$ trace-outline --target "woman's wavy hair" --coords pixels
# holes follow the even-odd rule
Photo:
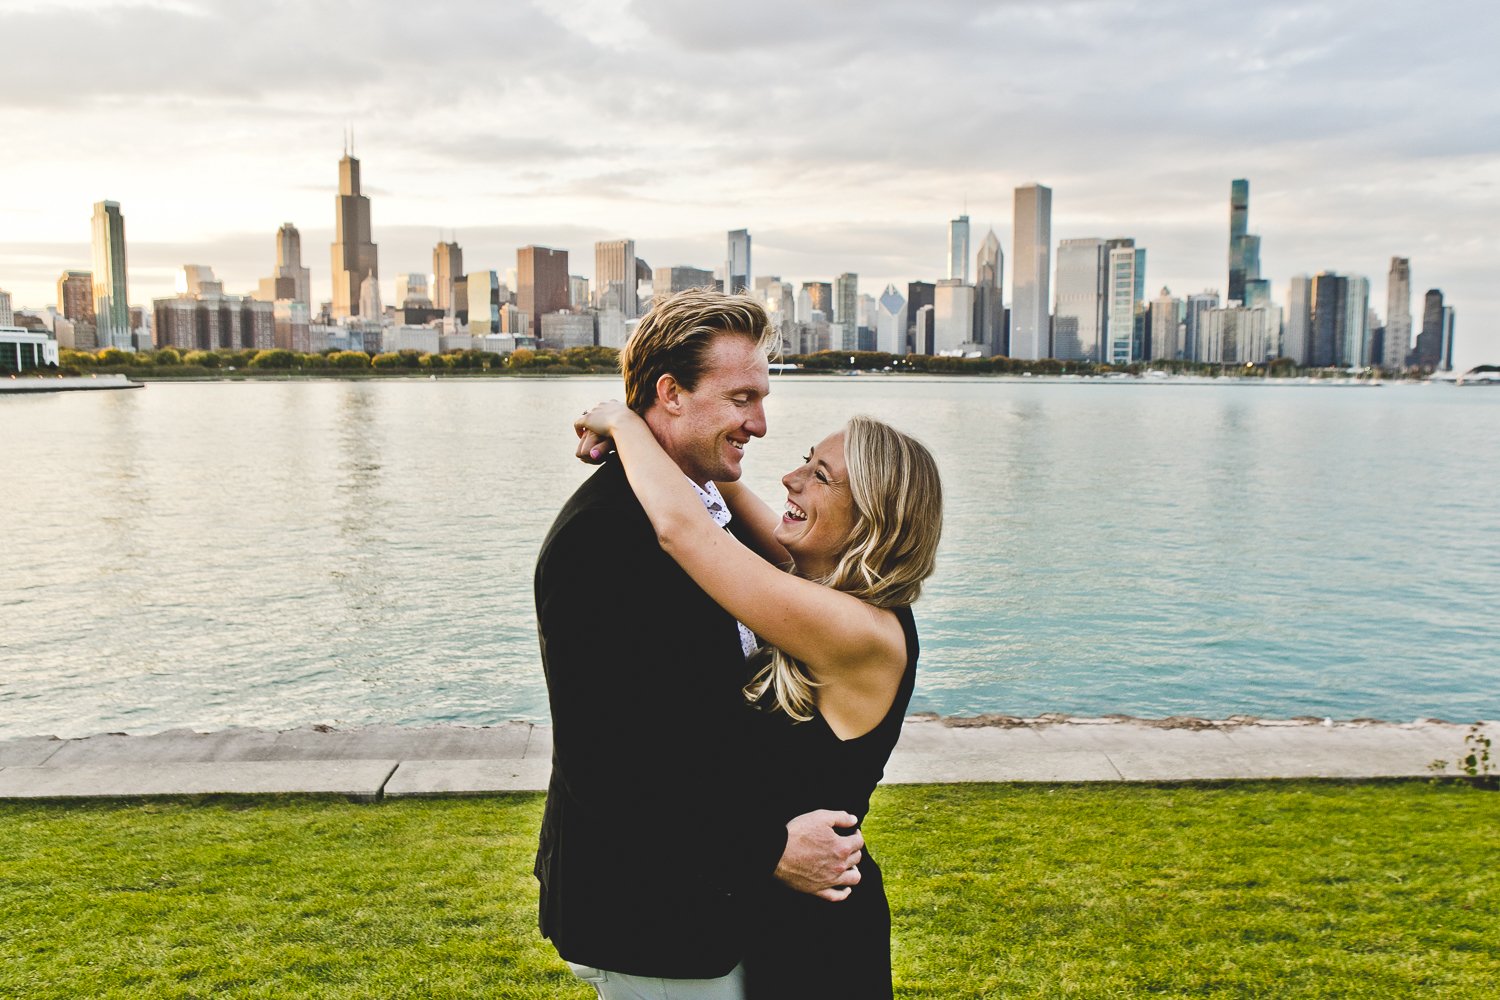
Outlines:
[[[854,523],[844,548],[832,571],[816,582],[850,594],[876,607],[891,608],[913,604],[918,599],[923,582],[933,573],[942,527],[942,500],[939,470],[929,450],[914,438],[868,416],[855,416],[844,426],[844,448],[848,479],[855,510]],[[751,659],[755,674],[744,690],[747,699],[804,722],[812,718],[815,682],[804,665],[776,647],[764,647]]]

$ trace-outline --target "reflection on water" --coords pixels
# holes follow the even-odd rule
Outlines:
[[[767,404],[770,434],[748,448],[745,479],[775,503],[804,450],[856,412],[877,414],[927,441],[943,468],[947,506],[939,569],[918,609],[924,652],[914,709],[948,712],[1315,715],[1468,718],[1500,715],[1500,520],[1493,517],[1500,470],[1484,461],[1500,428],[1500,393],[1418,387],[1344,388],[1045,385],[979,379],[777,378]],[[588,470],[571,460],[571,415],[620,391],[614,379],[157,384],[139,392],[0,399],[8,451],[0,492],[10,531],[0,591],[0,736],[171,728],[545,719],[546,697],[536,658],[530,579],[538,545],[555,512]]]

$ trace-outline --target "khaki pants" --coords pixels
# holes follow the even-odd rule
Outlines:
[[[712,979],[667,979],[635,976],[612,972],[568,962],[570,969],[579,979],[593,986],[601,1000],[745,1000],[744,965],[738,966],[726,976]]]

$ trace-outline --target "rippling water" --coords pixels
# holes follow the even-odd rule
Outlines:
[[[1037,713],[1047,712],[1473,719],[1500,716],[1500,391],[1421,386],[1111,385],[878,377],[778,379],[767,409],[772,434],[748,449],[747,482],[779,501],[779,475],[850,412],[872,412],[924,438],[942,463],[949,503],[940,569],[917,613],[925,648],[913,711]],[[571,459],[570,415],[619,389],[612,379],[153,384],[139,391],[0,398],[0,505],[7,529],[0,572],[0,737],[199,727],[544,720],[548,709],[536,654],[530,585],[535,552],[557,508],[588,471]]]

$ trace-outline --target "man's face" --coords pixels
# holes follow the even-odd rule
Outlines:
[[[740,479],[743,449],[751,438],[764,436],[767,427],[762,399],[770,392],[767,355],[748,337],[731,334],[718,334],[708,347],[705,371],[694,390],[677,389],[679,405],[662,444],[685,473],[700,485],[710,481],[731,482]]]

